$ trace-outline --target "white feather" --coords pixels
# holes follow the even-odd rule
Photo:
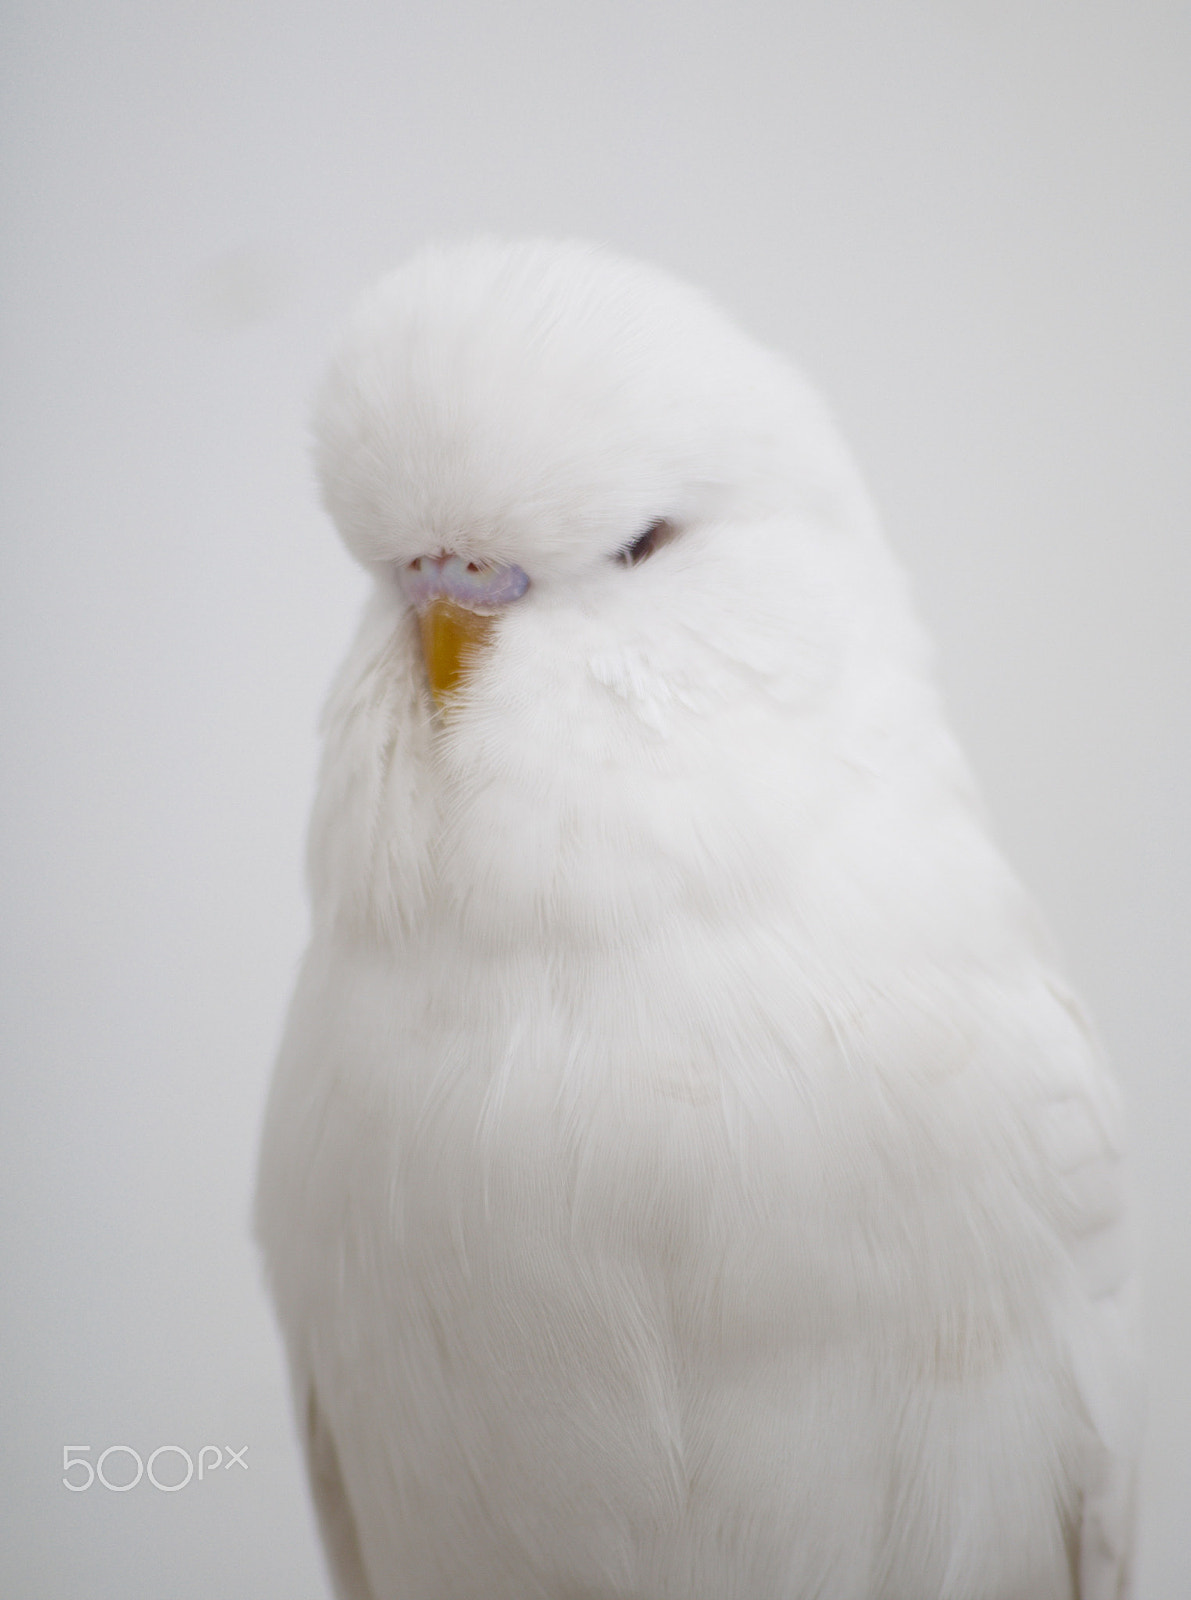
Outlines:
[[[316,432],[326,500],[348,545],[376,574],[375,596],[331,699],[311,847],[314,929],[278,1064],[265,1133],[258,1213],[330,1558],[345,1600],[733,1600],[1102,1600],[1125,1593],[1136,1408],[1115,1097],[1087,1028],[1058,980],[1032,910],[986,835],[965,767],[941,719],[926,648],[858,477],[821,406],[803,382],[686,287],[579,244],[479,245],[424,255],[373,291],[350,326],[320,398]],[[438,548],[522,567],[531,577],[446,719],[434,714],[398,570]],[[659,516],[678,533],[638,568],[610,559]]]

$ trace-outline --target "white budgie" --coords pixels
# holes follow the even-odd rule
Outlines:
[[[966,768],[942,720],[925,644],[857,473],[815,394],[695,293],[655,271],[578,244],[482,244],[425,253],[362,301],[321,391],[315,433],[326,506],[376,587],[331,699],[310,851],[314,922],[267,1113],[257,1212],[328,1556],[342,1600],[1114,1600],[1127,1592],[1137,1404],[1114,1089],[1026,898],[987,836]]]

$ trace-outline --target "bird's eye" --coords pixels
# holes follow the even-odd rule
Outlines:
[[[636,566],[653,554],[656,549],[674,536],[675,530],[672,524],[663,519],[659,519],[650,524],[634,541],[617,552],[615,559],[626,567]]]

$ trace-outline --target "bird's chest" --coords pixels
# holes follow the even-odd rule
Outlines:
[[[859,1061],[842,1077],[822,1035],[791,1022],[775,1050],[692,992],[684,1005],[559,1005],[556,989],[475,976],[455,1006],[414,1006],[385,978],[330,965],[295,1012],[266,1136],[264,1187],[273,1197],[273,1278],[297,1355],[333,1431],[366,1547],[402,1568],[405,1594],[465,1592],[460,1573],[485,1571],[489,1594],[523,1594],[529,1573],[547,1572],[568,1593],[602,1572],[609,1593],[663,1591],[675,1572],[698,1570],[700,1593],[812,1593],[828,1571],[840,1596],[865,1595],[888,1484],[900,1474],[901,1429],[947,1442],[938,1503],[987,1492],[982,1461],[1012,1454],[1028,1487],[1051,1473],[1045,1406],[1028,1416],[1003,1404],[1044,1276],[1005,1170],[987,1170],[988,1107],[936,1103],[932,1137],[865,1081]],[[740,1526],[738,1554],[726,1556],[721,1530]],[[829,1484],[832,1518],[815,1498]]]
[[[898,1110],[858,1073],[842,1074],[825,1033],[793,1023],[778,1048],[711,1021],[702,1006],[618,1004],[615,991],[585,992],[581,1006],[500,970],[429,1006],[412,1007],[392,985],[328,984],[319,1013],[335,1044],[306,1050],[312,1067],[294,1066],[295,1096],[307,1109],[288,1156],[296,1207],[306,1215],[304,1267],[309,1303],[345,1327],[384,1327],[386,1340],[407,1333],[429,1365],[512,1370],[526,1363],[567,1383],[593,1366],[592,1346],[635,1369],[643,1338],[673,1383],[705,1361],[766,1361],[880,1337],[886,1349],[929,1346],[944,1364],[988,1358],[996,1346],[1001,1282],[1023,1272],[1031,1245],[1014,1204],[982,1205],[982,1187],[1002,1181],[1011,1202],[1020,1174],[988,1172],[988,1107],[943,1085],[929,1112]],[[339,1052],[338,1071],[326,1072],[325,1055]]]

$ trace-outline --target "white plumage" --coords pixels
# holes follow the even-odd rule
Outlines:
[[[940,715],[924,642],[858,476],[814,393],[695,293],[655,272],[581,245],[483,243],[422,255],[363,300],[321,392],[315,429],[325,500],[349,549],[375,573],[375,592],[331,697],[310,856],[314,923],[268,1110],[257,1212],[330,1561],[343,1600],[1109,1600],[1126,1593],[1136,1407],[1114,1090],[1024,895],[987,837],[968,775]],[[507,605],[443,710],[434,704],[403,573],[523,570],[530,587]],[[635,565],[615,558],[657,522]]]

